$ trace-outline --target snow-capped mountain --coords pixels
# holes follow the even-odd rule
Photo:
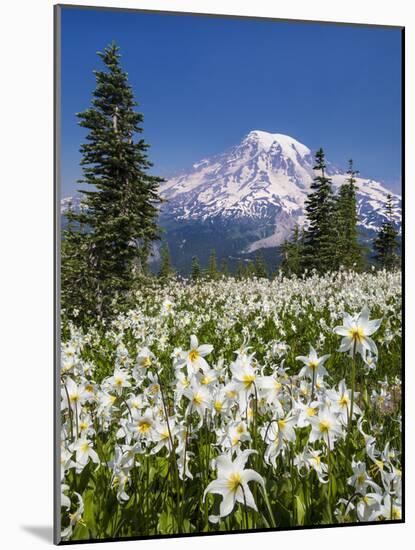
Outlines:
[[[215,248],[218,258],[227,258],[230,264],[236,265],[237,260],[250,258],[261,248],[269,265],[274,267],[278,257],[275,250],[290,234],[295,224],[302,226],[305,222],[304,206],[314,176],[314,151],[290,136],[255,130],[246,135],[241,142],[223,153],[197,162],[191,169],[167,180],[161,187],[160,191],[165,201],[162,205],[159,222],[163,229],[176,268],[183,272],[188,272],[192,256],[196,254],[205,265],[211,249]],[[359,177],[356,182],[359,219],[362,237],[368,244],[385,220],[385,206],[388,194],[392,194],[396,226],[401,227],[401,197],[387,189],[381,182]],[[348,178],[346,173],[328,162],[326,172],[332,179],[334,191]],[[61,208],[62,212],[66,211],[71,203],[76,210],[81,207],[79,197],[62,199]]]
[[[163,210],[162,219],[181,223],[214,221],[228,226],[231,219],[234,225],[240,222],[253,222],[259,228],[263,225],[263,235],[247,244],[245,251],[249,252],[261,248],[275,247],[282,243],[296,223],[302,225],[304,221],[304,204],[315,174],[313,169],[314,159],[311,149],[289,136],[256,130],[249,133],[241,142],[224,153],[194,164],[190,171],[168,180],[161,188],[161,193],[168,201]],[[400,224],[400,197],[386,189],[381,183],[370,179],[357,178],[357,195],[360,223],[367,230],[377,230],[384,220],[384,208],[387,196],[390,192],[396,205],[396,223]],[[327,172],[332,178],[335,190],[345,181],[347,174],[328,163]]]
[[[78,211],[81,209],[82,200],[82,197],[78,195],[76,195],[72,197],[66,197],[61,199],[60,210],[61,214],[65,214],[64,213],[69,210]]]

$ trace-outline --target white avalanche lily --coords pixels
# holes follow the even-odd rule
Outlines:
[[[256,370],[251,364],[252,356],[244,355],[239,355],[235,362],[231,364],[231,370],[233,378],[234,385],[235,391],[241,391],[248,395],[254,393],[254,385],[257,377]]]
[[[308,376],[313,380],[316,380],[317,376],[323,376],[328,374],[326,369],[323,366],[325,362],[331,355],[324,355],[319,358],[316,351],[313,346],[310,345],[310,351],[308,356],[297,356],[295,360],[301,361],[305,365],[299,373],[299,377]]]
[[[71,450],[76,451],[76,469],[77,473],[81,472],[85,466],[86,466],[90,458],[95,464],[99,464],[99,458],[97,454],[93,448],[92,442],[85,437],[80,437],[73,445]]]
[[[312,428],[308,442],[312,443],[320,439],[324,441],[330,450],[333,450],[335,441],[343,434],[341,425],[336,414],[327,409],[323,409],[318,416],[311,417],[310,421]]]
[[[370,337],[379,329],[382,319],[373,320],[369,320],[370,313],[366,305],[359,314],[352,316],[347,313],[344,314],[342,326],[338,326],[333,329],[334,333],[343,336],[339,350],[341,352],[349,352],[352,357],[355,352],[360,353],[364,359],[368,351],[377,357],[378,353],[377,347],[374,341]]]
[[[344,426],[348,426],[350,412],[351,402],[351,391],[347,389],[344,379],[338,384],[338,392],[333,388],[326,392],[327,397],[331,400],[331,409],[339,415],[339,420]],[[353,419],[356,415],[360,417],[363,413],[356,403],[354,403],[353,412]],[[355,391],[355,397],[357,394]]]
[[[248,485],[249,481],[254,481],[260,484],[264,489],[265,485],[263,478],[258,473],[251,469],[244,469],[249,456],[257,451],[248,449],[242,452],[232,462],[231,455],[222,454],[216,459],[216,463],[218,475],[217,479],[211,482],[205,490],[203,500],[205,499],[207,493],[220,494],[223,498],[220,507],[220,517],[226,517],[232,512],[234,507],[237,502],[257,510],[253,495]]]
[[[107,382],[111,388],[115,390],[118,395],[121,395],[123,388],[131,387],[129,380],[129,375],[127,371],[117,368],[114,371],[114,375],[108,378]]]
[[[210,368],[204,357],[210,354],[213,350],[213,346],[209,344],[204,344],[199,346],[199,343],[196,335],[191,335],[190,342],[190,349],[186,352],[182,352],[182,360],[186,365],[189,377],[195,374],[200,370],[207,372]]]

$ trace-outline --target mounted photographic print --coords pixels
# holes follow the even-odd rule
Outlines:
[[[56,342],[55,403],[55,543],[68,543],[386,523],[403,521],[403,320],[401,268],[403,259],[403,28],[70,6],[55,6]]]

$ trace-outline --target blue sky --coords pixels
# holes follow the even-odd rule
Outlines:
[[[353,158],[362,175],[383,181],[395,190],[400,191],[401,167],[401,30],[392,28],[360,27],[223,18],[64,8],[62,17],[62,196],[71,195],[80,186],[75,181],[81,176],[79,147],[85,136],[85,130],[79,127],[75,114],[89,107],[95,80],[92,70],[102,67],[96,52],[115,39],[121,49],[123,67],[127,72],[144,117],[144,137],[151,145],[149,155],[154,165],[152,172],[166,177],[207,156],[218,153],[240,141],[246,133],[255,129],[288,134],[314,149],[323,146],[329,160],[340,166],[346,166],[348,158]]]

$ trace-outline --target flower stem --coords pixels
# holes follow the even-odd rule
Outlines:
[[[245,529],[248,530],[248,515],[247,510],[246,497],[244,488],[242,484],[239,485],[242,490],[244,498],[244,509],[245,525]]]
[[[175,444],[170,427],[169,420],[167,405],[163,390],[159,373],[157,371],[157,375],[164,412],[166,419],[171,448],[171,452],[170,455],[172,458],[174,474],[176,489],[177,508],[178,516],[178,532],[181,533],[182,531],[182,511],[180,503],[180,493],[179,472],[176,455],[176,448]]]
[[[331,524],[333,522],[332,517],[332,487],[331,466],[330,445],[330,439],[328,442],[327,450],[328,472],[328,506],[329,520]]]
[[[313,368],[312,381],[312,387],[311,391],[310,404],[313,401],[314,397],[315,383],[316,373],[315,368]]]
[[[353,415],[354,401],[355,387],[356,365],[356,343],[355,341],[353,348],[352,362],[351,385],[351,395],[350,412],[348,422],[348,434],[347,451],[347,455],[349,461],[350,459],[350,453],[351,437],[352,427]]]
[[[271,522],[272,527],[276,529],[276,525],[274,517],[272,510],[267,493],[265,486],[262,491],[264,499],[267,509]]]

